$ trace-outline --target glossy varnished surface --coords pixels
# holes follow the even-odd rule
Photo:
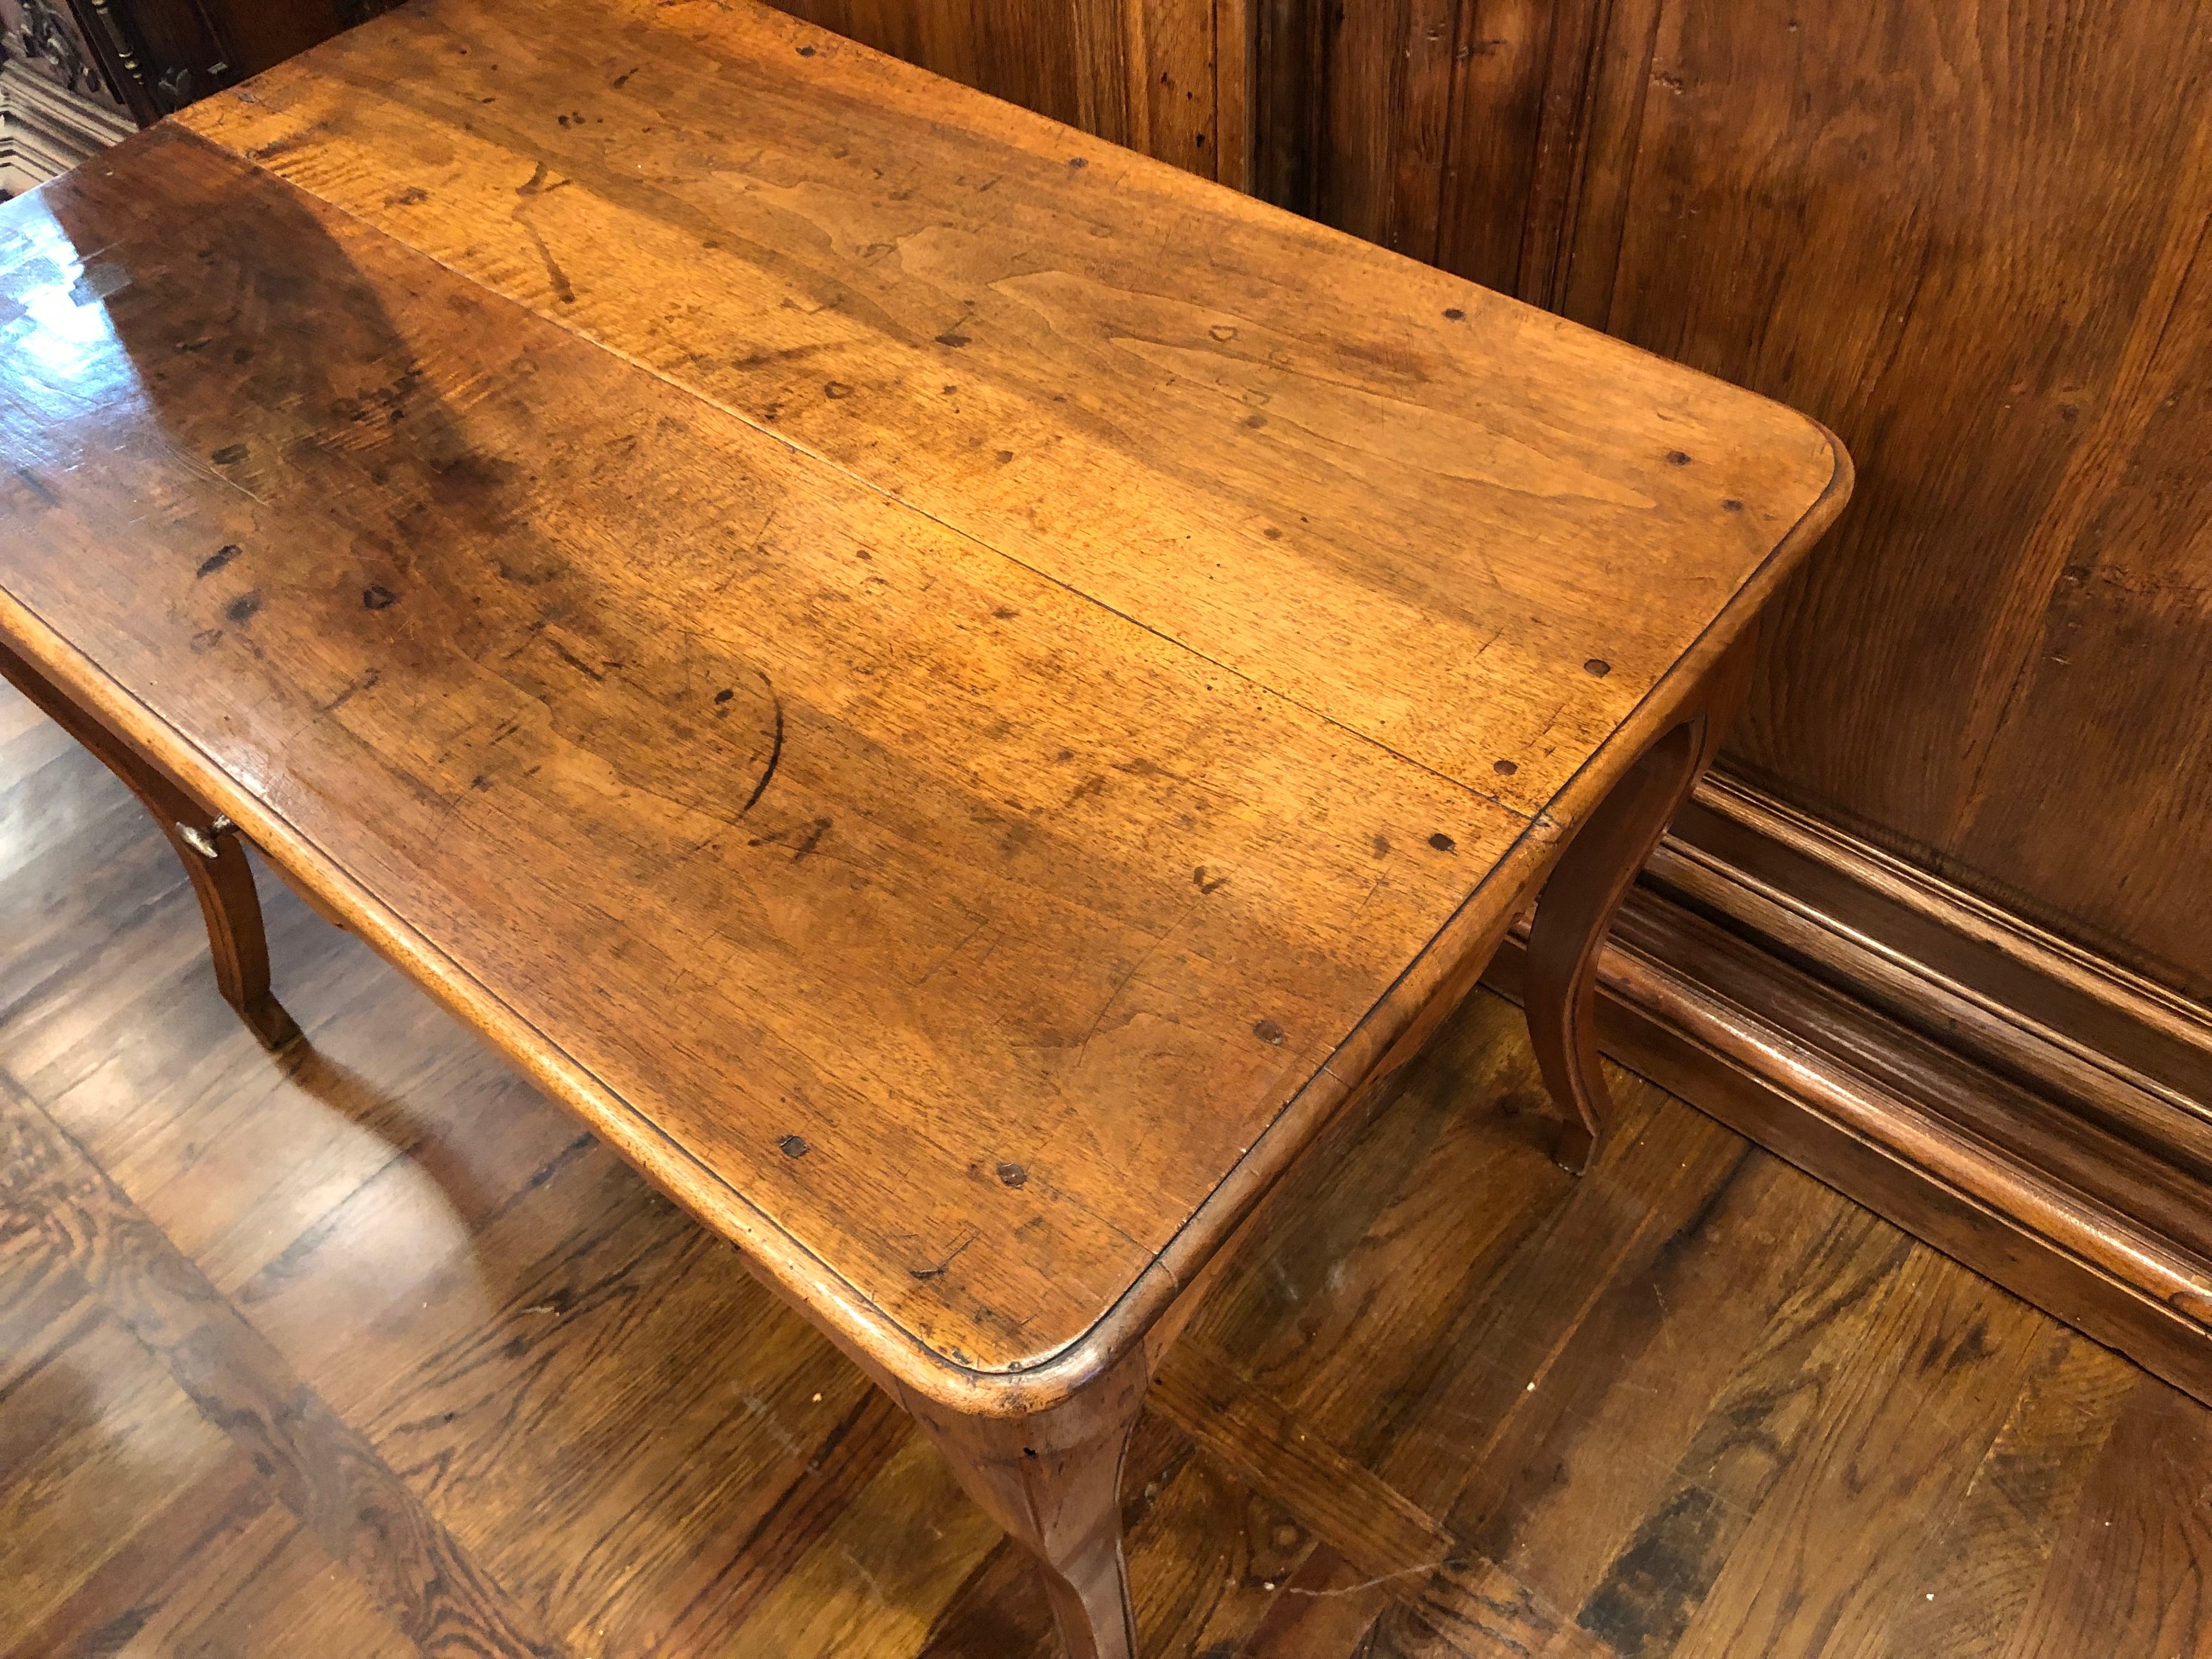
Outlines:
[[[277,1057],[262,1051],[216,994],[196,906],[169,848],[118,784],[0,687],[0,924],[11,945],[0,1021],[0,1651],[27,1656],[216,1652],[230,1658],[750,1653],[798,1659],[1045,1659],[1057,1651],[1034,1571],[964,1498],[921,1434],[719,1246],[367,951],[268,884],[280,991],[307,1038]],[[1580,1182],[1552,1168],[1539,1133],[1540,1091],[1512,1009],[1479,995],[1387,1110],[1285,1188],[1285,1209],[1234,1262],[1154,1387],[1123,1486],[1143,1650],[1155,1659],[1750,1659],[1941,1655],[1954,1659],[2168,1659],[2212,1643],[2211,1414],[1621,1073],[1613,1076],[1628,1131]]]
[[[0,624],[55,682],[139,740],[893,1377],[948,1397],[1060,1358],[1070,1384],[1138,1334],[1449,975],[1493,940],[1555,848],[1834,510],[1840,462],[1820,429],[1786,411],[1127,156],[762,12],[653,9],[617,31],[637,64],[602,75],[581,21],[460,4],[384,21],[195,118],[207,137],[166,128],[0,217]],[[595,131],[602,99],[639,130],[618,167]]]

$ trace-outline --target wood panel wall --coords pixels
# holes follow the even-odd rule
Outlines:
[[[770,0],[782,9],[966,84],[1240,188],[1246,183],[1249,138],[1246,100],[1249,27],[1244,0]]]
[[[1279,201],[1802,407],[1837,429],[1857,459],[1860,489],[1846,519],[1774,617],[1755,700],[1732,750],[1733,766],[1777,794],[2195,1000],[2212,1000],[2212,10],[2149,0],[1261,0],[1257,181]]]

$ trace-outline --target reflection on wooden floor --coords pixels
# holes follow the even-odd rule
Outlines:
[[[279,991],[307,1040],[270,1057],[216,998],[190,891],[136,803],[58,732],[0,687],[0,1644],[9,1656],[756,1656],[767,1659],[1045,1656],[1057,1651],[1036,1581],[897,1413],[706,1236],[379,962],[265,880]],[[1455,1024],[1395,1104],[1306,1166],[1298,1228],[1273,1230],[1237,1261],[1157,1384],[1124,1489],[1146,1656],[1479,1656],[2169,1659],[2212,1644],[2212,1416],[1647,1085],[1615,1079],[1633,1122],[1593,1176],[1577,1183],[1545,1161],[1538,1091],[1513,1010],[1484,995]]]

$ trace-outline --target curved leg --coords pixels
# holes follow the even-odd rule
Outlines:
[[[1754,641],[1748,629],[1713,666],[1675,725],[1656,739],[1580,828],[1542,889],[1528,941],[1524,973],[1524,1005],[1532,1042],[1547,1087],[1566,1116],[1557,1161],[1577,1174],[1588,1168],[1613,1109],[1601,1071],[1595,1020],[1596,969],[1607,931],[1637,875],[1716,753],[1747,687]]]
[[[1070,1401],[1044,1412],[1012,1419],[960,1416],[934,1406],[917,1406],[915,1416],[929,1430],[970,1496],[1037,1560],[1068,1659],[1136,1659],[1135,1632],[1123,1556],[1119,1486],[1124,1455],[1141,1406],[1147,1375],[1141,1350],[1124,1359]]]
[[[191,816],[179,816],[162,823],[163,830],[182,860],[199,902],[210,939],[212,963],[219,991],[265,1046],[277,1048],[298,1035],[298,1027],[270,993],[269,957],[258,891],[242,840],[228,818],[196,811]]]
[[[180,858],[199,902],[208,933],[218,989],[263,1043],[276,1048],[298,1034],[296,1025],[270,993],[268,953],[257,890],[242,841],[230,821],[202,807],[178,783],[76,706],[20,656],[0,645],[0,677],[3,677],[119,778],[147,807]]]

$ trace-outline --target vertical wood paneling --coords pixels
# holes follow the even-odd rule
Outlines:
[[[2192,492],[2146,488],[2169,456],[2185,465],[2212,446],[2205,406],[2212,300],[2198,257],[2211,200],[2204,151],[2212,47],[2203,12],[2136,3],[1859,7],[1740,0],[1723,15],[1676,3],[1662,22],[1607,322],[1616,333],[1804,407],[1837,428],[1855,453],[1863,484],[1850,516],[1778,611],[1739,757],[1788,796],[2200,997],[2212,988],[2212,937],[2182,919],[2212,901],[2202,807],[2212,779],[2212,733],[2192,714],[2212,653],[2203,581],[2185,574],[2201,517]]]
[[[1261,198],[1310,216],[1320,216],[1321,173],[1329,148],[1325,94],[1330,71],[1325,0],[1252,0],[1251,123],[1250,188]]]
[[[1251,189],[1252,142],[1251,105],[1253,64],[1254,9],[1248,0],[1214,0],[1212,7],[1214,61],[1215,179],[1240,191]]]
[[[1526,204],[1535,173],[1547,75],[1559,8],[1551,0],[1465,0],[1449,115],[1447,164],[1440,182],[1438,264],[1506,292],[1519,292]]]
[[[1243,179],[1245,0],[771,0],[781,9],[962,82],[1210,177],[1219,176],[1224,128],[1218,36],[1231,39],[1235,82],[1231,183]]]

